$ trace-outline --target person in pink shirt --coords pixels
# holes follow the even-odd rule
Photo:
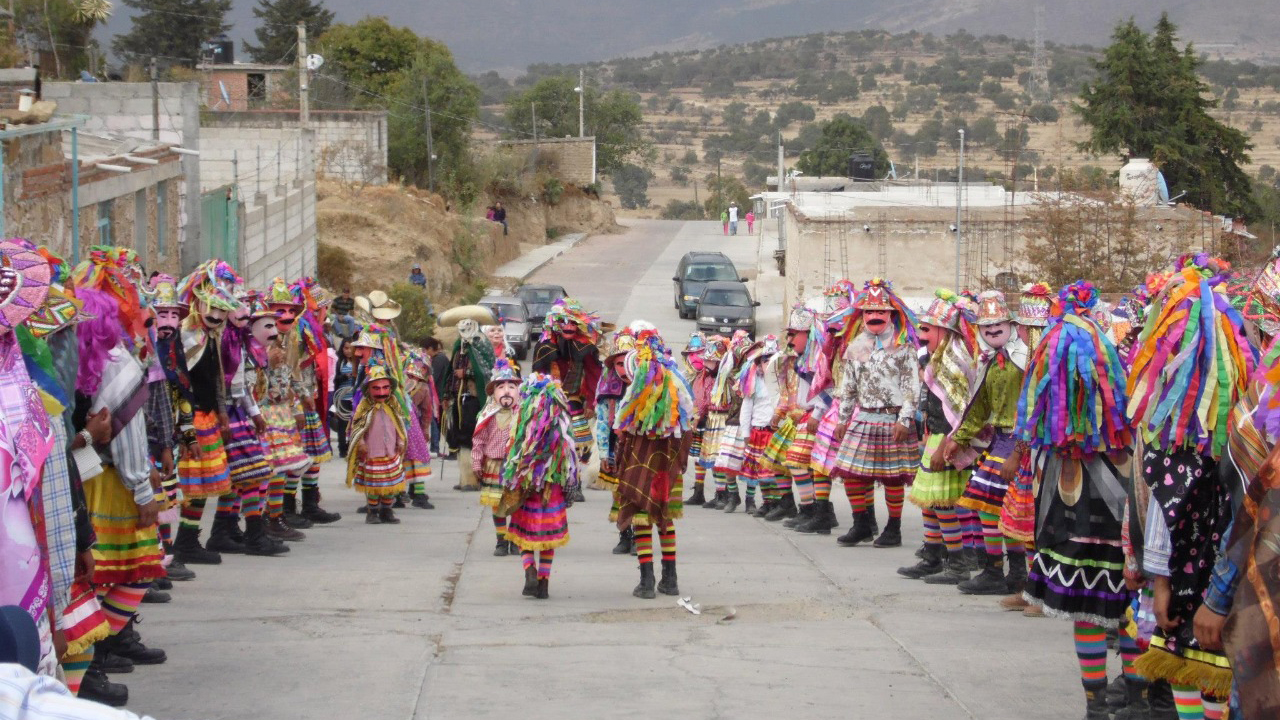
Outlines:
[[[745,216],[745,218],[748,228],[748,234],[754,234],[754,226],[755,216],[752,210],[748,210]]]

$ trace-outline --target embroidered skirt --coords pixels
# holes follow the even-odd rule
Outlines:
[[[784,463],[793,476],[811,472],[812,455],[817,434],[808,430],[808,415],[799,422],[795,426],[795,433],[786,452]]]
[[[832,475],[835,469],[839,451],[840,444],[835,438],[836,427],[840,424],[838,406],[834,404],[821,418],[815,434],[810,460],[811,468],[816,475],[827,477]]]
[[[226,448],[229,470],[232,484],[238,488],[249,488],[258,487],[268,482],[275,472],[263,451],[262,443],[252,422],[244,413],[243,409],[234,405],[228,412],[231,422],[231,439]]]
[[[230,478],[226,453],[219,428],[217,415],[213,412],[197,411],[194,414],[194,426],[202,456],[198,459],[189,453],[184,453],[178,464],[178,476],[182,486],[184,495],[188,499],[215,497],[226,493],[230,488]]]
[[[970,477],[963,495],[957,504],[961,507],[976,511],[998,516],[1001,511],[1009,484],[999,476],[1005,460],[1015,448],[1016,442],[1011,432],[997,431],[988,449],[980,459],[978,465]]]
[[[751,428],[746,440],[744,458],[739,476],[749,481],[772,480],[775,476],[775,472],[765,457],[766,450],[774,434],[772,429],[766,427],[762,428]]]
[[[506,538],[524,550],[548,550],[563,546],[569,542],[569,530],[567,518],[567,506],[562,488],[557,485],[550,485],[541,492],[531,492],[524,499],[520,507],[510,515],[506,531]]]
[[[925,444],[908,499],[912,503],[921,508],[952,508],[963,493],[968,473],[948,465],[941,471],[928,470],[927,464],[946,436],[941,433],[934,433],[929,436]]]
[[[1035,529],[1035,500],[1034,491],[1035,471],[1031,452],[1026,452],[1021,460],[1017,476],[1006,492],[1000,514],[999,529],[1006,537],[1022,542],[1029,542],[1034,539]]]
[[[363,461],[356,461],[353,481],[354,487],[368,498],[379,498],[392,497],[404,491],[405,487],[403,460],[398,456],[379,458],[367,458]]]
[[[724,428],[720,437],[719,447],[714,464],[714,471],[730,475],[737,475],[740,471],[745,458],[747,435],[750,429],[737,425],[729,425]]]
[[[772,432],[763,453],[763,460],[766,466],[774,473],[779,475],[788,474],[786,467],[788,451],[793,444],[798,431],[796,423],[788,416],[780,425],[777,430]]]
[[[291,408],[285,405],[260,405],[267,428],[262,440],[269,459],[275,471],[281,474],[300,477],[310,466],[312,461],[303,448],[300,434],[297,430]]]
[[[920,454],[919,444],[913,437],[900,443],[891,437],[898,423],[896,413],[880,413],[860,409],[854,415],[841,443],[833,473],[839,477],[866,482],[877,482],[889,486],[899,486],[912,483],[918,466]]]
[[[304,412],[304,427],[301,434],[304,452],[318,464],[326,462],[332,458],[332,451],[330,445],[327,428],[322,423],[318,412]]]
[[[479,502],[485,507],[496,508],[501,500],[503,493],[500,476],[504,460],[498,457],[493,457],[485,460],[482,466],[482,471],[479,479],[481,486]]]
[[[145,582],[164,576],[162,565],[163,553],[156,525],[138,528],[138,511],[132,492],[126,488],[116,469],[111,466],[104,466],[102,474],[83,482],[90,518],[97,537],[97,542],[93,549],[95,564],[92,580],[95,586]]]
[[[713,468],[720,448],[725,429],[726,414],[722,412],[708,412],[708,414],[701,432],[701,438],[700,449],[696,456],[698,464],[704,468]]]
[[[405,479],[406,483],[419,483],[423,482],[432,475],[432,472],[429,461],[418,461],[405,458],[404,463]]]

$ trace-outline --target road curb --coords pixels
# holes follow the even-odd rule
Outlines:
[[[522,257],[505,264],[503,267],[520,262],[536,254],[542,254],[546,252],[547,256],[528,269],[522,269],[520,273],[513,274],[509,271],[504,273],[502,268],[497,269],[492,274],[494,278],[507,278],[522,282],[588,237],[589,233],[571,233],[556,242],[537,249]]]

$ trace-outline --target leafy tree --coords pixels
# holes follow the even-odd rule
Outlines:
[[[1059,112],[1054,106],[1048,103],[1037,103],[1029,108],[1027,112],[1028,118],[1036,122],[1042,122],[1049,123],[1056,122],[1059,118]]]
[[[976,119],[966,134],[966,141],[981,145],[989,145],[997,141],[999,134],[998,126],[996,121],[991,115],[985,115]]]
[[[741,180],[735,177],[727,176],[717,178],[713,173],[706,177],[707,196],[704,202],[704,208],[707,217],[719,218],[721,212],[727,209],[732,202],[737,204],[741,212],[745,213],[745,209],[751,206],[750,194]]]
[[[284,63],[291,64],[296,62],[297,23],[304,23],[309,38],[319,38],[329,29],[335,14],[326,9],[322,3],[309,0],[258,0],[257,6],[253,8],[253,14],[262,24],[254,31],[258,44],[254,45],[246,41],[242,45],[256,63]]]
[[[663,207],[661,214],[662,219],[677,220],[702,220],[705,216],[703,207],[693,200],[683,201],[673,199],[668,201],[667,205]]]
[[[750,159],[743,163],[742,170],[745,184],[751,187],[764,187],[771,168],[767,166]]]
[[[141,64],[152,56],[168,58],[168,63],[176,62],[183,66],[194,67],[201,57],[201,48],[204,43],[227,32],[233,26],[224,20],[232,5],[232,0],[122,0],[125,5],[135,11],[131,19],[131,29],[126,33],[116,36],[112,43],[113,51],[130,63]]]
[[[689,168],[682,166],[675,166],[670,169],[670,179],[675,183],[683,187],[688,185],[689,181]]]
[[[649,182],[654,178],[654,174],[647,169],[630,163],[626,163],[615,169],[611,175],[615,191],[618,193],[622,207],[628,209],[647,208],[650,203],[647,192]]]
[[[882,141],[892,136],[894,131],[892,119],[888,110],[882,105],[876,105],[868,108],[863,112],[862,122],[875,138]]]
[[[698,159],[696,151],[692,149],[688,149],[682,157],[683,164],[688,165],[695,165],[698,163]]]
[[[407,282],[396,282],[388,292],[388,296],[400,304],[403,309],[401,315],[394,321],[399,337],[406,342],[420,346],[428,339],[432,337],[435,324],[434,318],[428,311],[428,295],[426,290]]]
[[[464,185],[469,178],[471,165],[471,123],[478,116],[480,91],[457,67],[448,48],[441,43],[420,37],[417,53],[410,65],[402,70],[388,91],[391,97],[388,125],[388,155],[390,169],[404,181],[423,187],[433,184],[428,172],[434,165],[435,185],[457,194],[469,195]],[[429,164],[427,138],[423,111],[404,112],[406,108],[432,108],[431,147],[437,158]]]
[[[111,4],[101,0],[18,0],[10,6],[14,13],[13,24],[15,47],[6,48],[5,67],[15,67],[24,60],[18,48],[49,45],[55,66],[41,70],[51,71],[58,77],[78,77],[79,71],[102,67],[102,52],[93,36],[94,27],[110,18]]]
[[[598,170],[608,175],[650,148],[641,133],[642,109],[636,95],[620,90],[603,92],[588,83],[584,91],[585,134],[596,137]],[[530,132],[532,127],[532,107],[536,107],[539,137],[578,136],[578,95],[575,89],[577,77],[553,76],[541,79],[526,91],[507,100],[506,122],[520,133]]]
[[[1207,95],[1207,86],[1197,75],[1201,62],[1189,45],[1179,51],[1175,26],[1164,15],[1150,37],[1131,20],[1118,25],[1102,58],[1092,62],[1099,78],[1085,86],[1075,109],[1091,128],[1091,136],[1080,148],[1093,153],[1150,158],[1162,171],[1172,194],[1185,193],[1187,202],[1202,209],[1230,215],[1249,217],[1258,211],[1249,178],[1239,166],[1250,161],[1247,152],[1252,146],[1244,133],[1217,120],[1209,113],[1218,103]]]
[[[814,120],[816,116],[815,110],[812,106],[800,101],[790,101],[780,105],[775,114],[775,123],[778,128],[784,128],[797,121],[810,122]]]
[[[389,94],[392,86],[400,82],[403,72],[412,65],[425,43],[438,44],[420,37],[408,28],[392,26],[385,17],[366,17],[353,24],[337,24],[330,29],[319,39],[317,52],[325,57],[327,74],[337,75],[347,83],[366,92],[357,94],[356,100],[368,106],[378,105],[379,100],[376,96]]]
[[[725,125],[731,128],[741,124],[745,121],[748,108],[745,103],[738,101],[734,101],[726,106],[723,113],[723,121]]]
[[[880,141],[875,138],[863,123],[845,114],[841,114],[822,124],[820,137],[812,147],[801,154],[796,167],[806,174],[820,176],[844,176],[848,175],[850,156],[857,152],[867,152],[873,155],[875,176],[881,177],[888,173],[889,159]]]

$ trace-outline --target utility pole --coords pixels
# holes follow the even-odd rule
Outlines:
[[[533,134],[533,139],[536,146],[538,140],[537,127],[536,107],[536,103],[531,102],[531,122]]]
[[[716,209],[722,209],[723,202],[722,199],[722,189],[721,166],[722,157],[717,156],[717,176],[716,199]]]
[[[783,183],[784,185],[784,173],[785,171],[783,137],[780,131],[778,134],[777,161],[778,183],[778,192],[784,192]]]
[[[584,71],[581,67],[579,70],[579,82],[578,86],[579,102],[579,125],[580,131],[579,138],[585,138],[584,113],[585,84],[584,83]]]
[[[961,291],[961,258],[962,236],[962,195],[964,164],[964,129],[959,129],[959,140],[958,173],[956,187],[956,217],[955,224],[956,258],[956,268],[955,272],[956,282],[955,292]]]
[[[160,137],[159,112],[158,80],[157,61],[156,57],[152,56],[149,62],[149,71],[152,99],[152,139],[158,141]]]
[[[700,215],[700,216],[704,213],[700,203],[698,195],[698,186],[696,178],[693,178],[693,187],[695,199],[695,204]],[[1274,225],[1273,227],[1273,237],[1274,235]]]
[[[305,130],[309,127],[310,114],[309,99],[309,75],[310,71],[307,64],[307,35],[305,23],[300,21],[297,25],[298,44],[297,53],[299,76],[299,100],[300,104],[299,115],[300,126]]]
[[[428,159],[428,180],[429,190],[434,192],[434,155],[432,131],[432,124],[431,111],[428,90],[428,80],[424,74],[422,83],[424,96],[425,116],[425,129],[427,141]]]

